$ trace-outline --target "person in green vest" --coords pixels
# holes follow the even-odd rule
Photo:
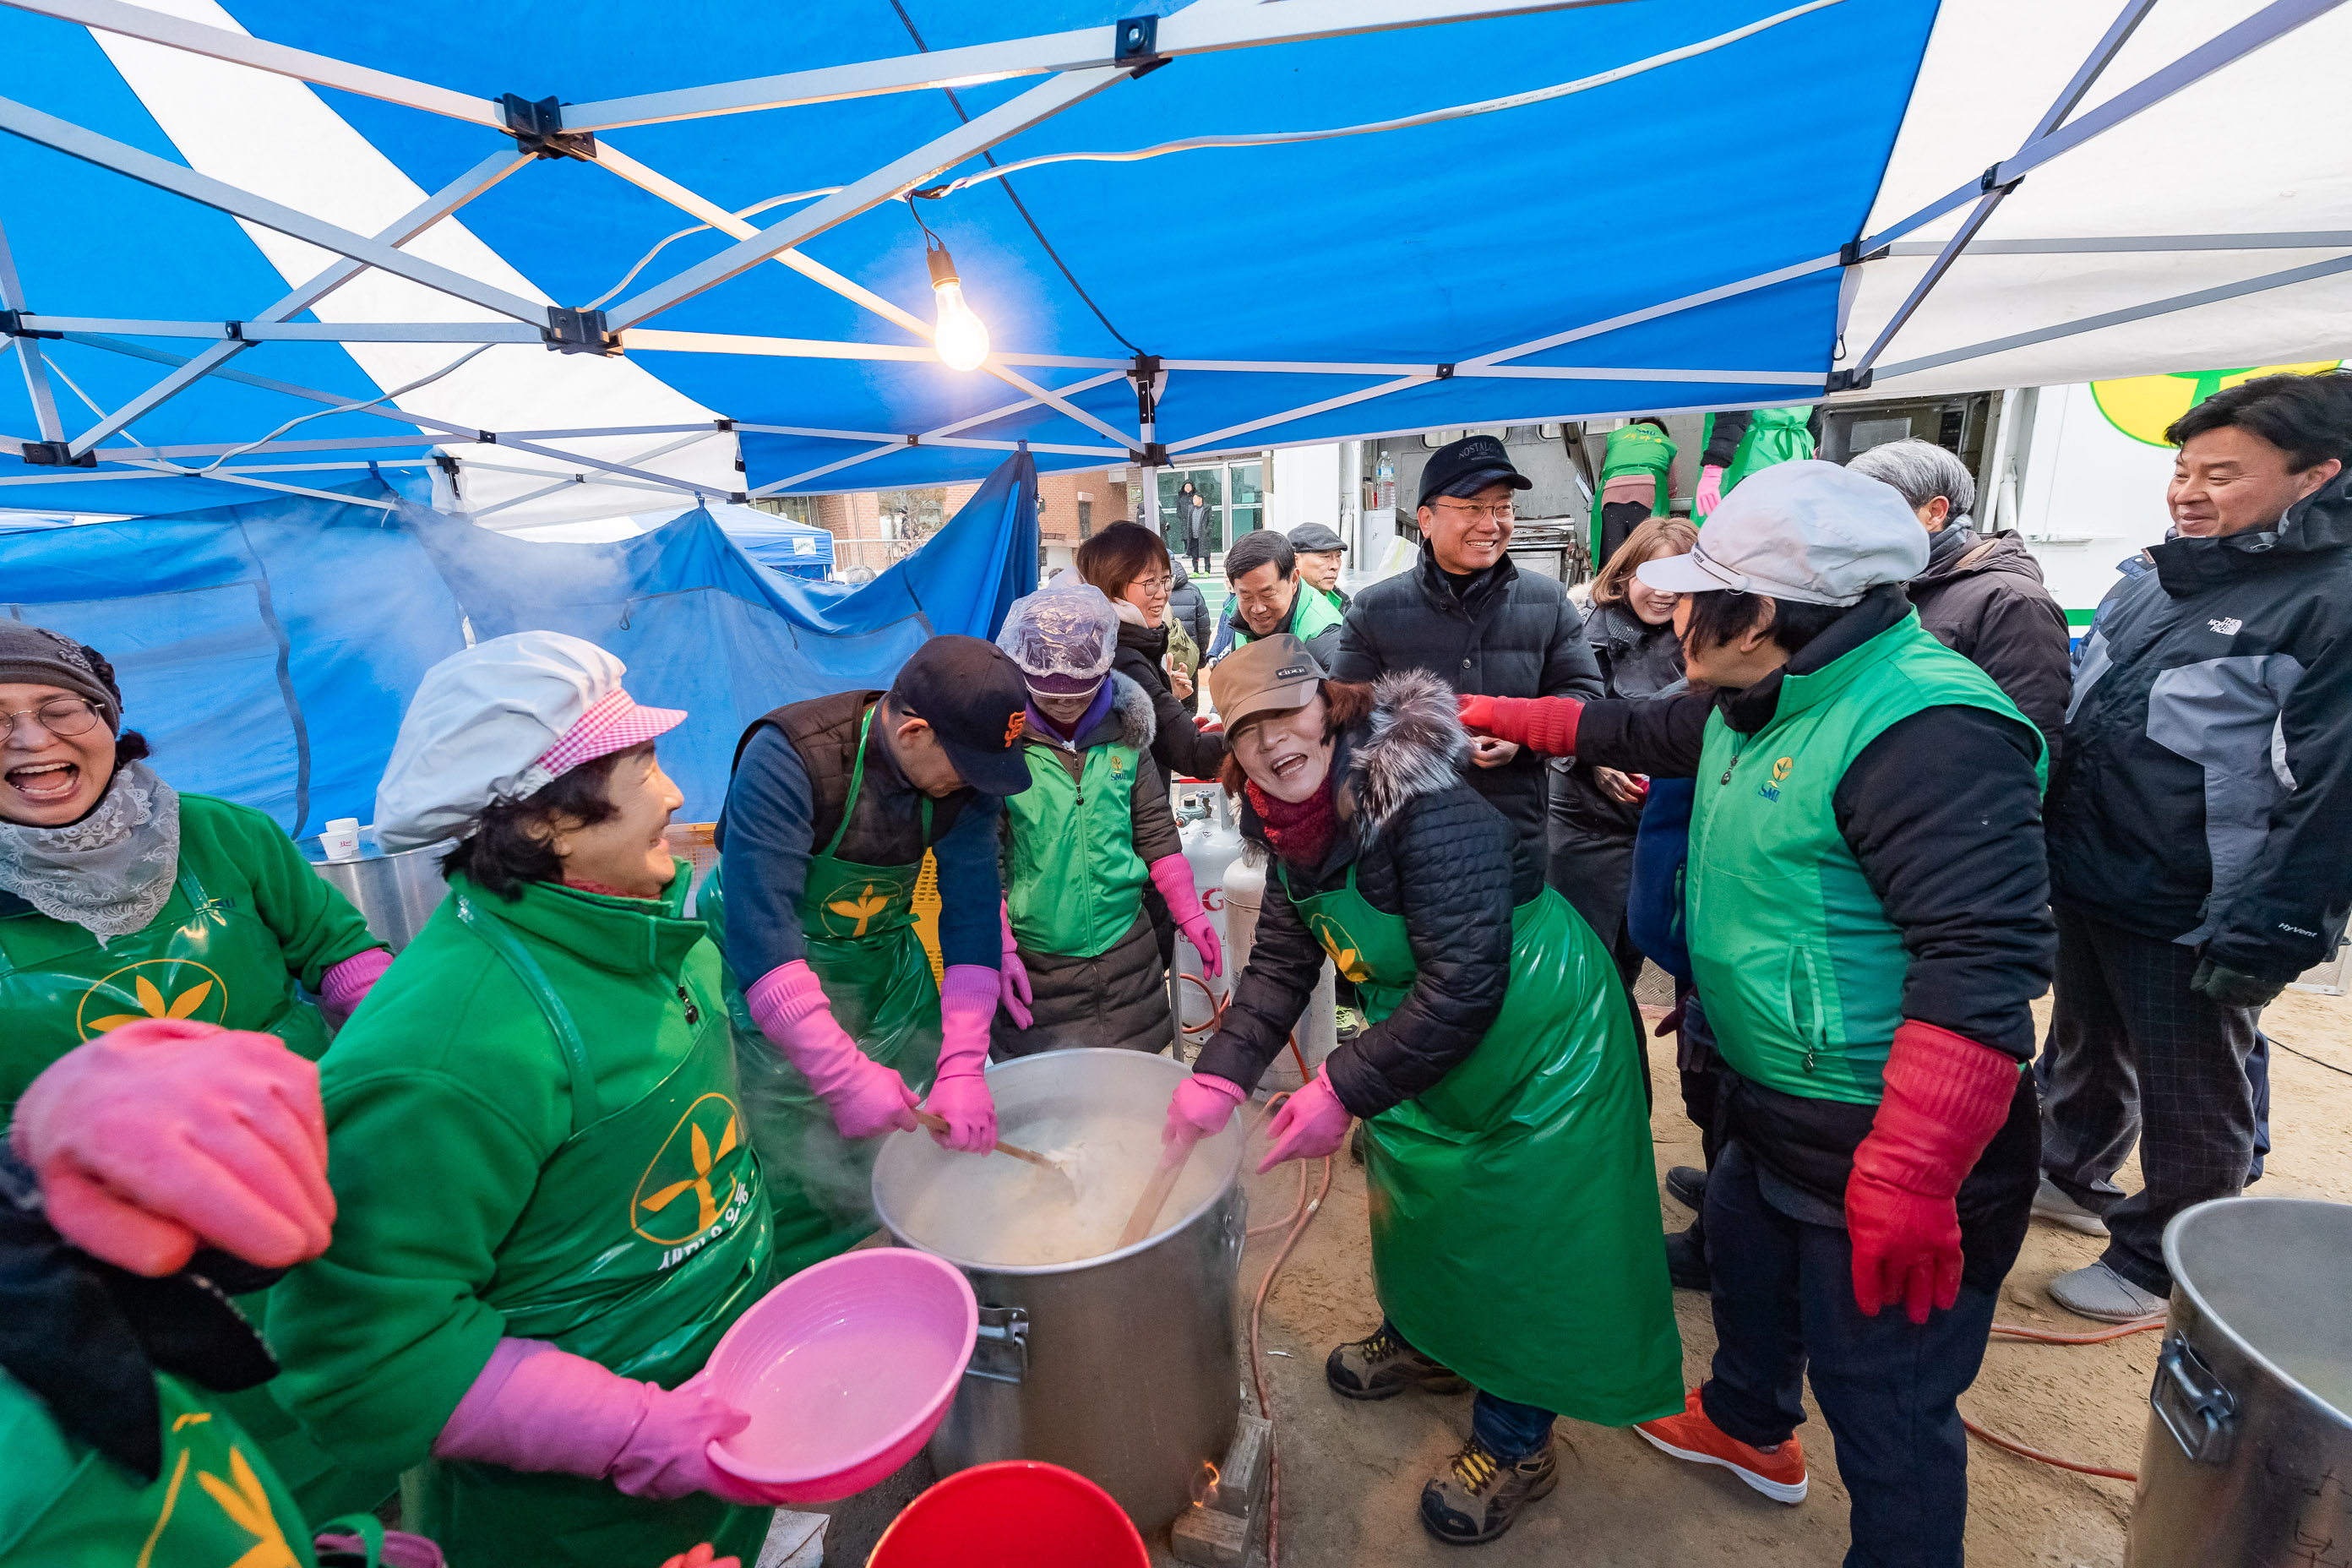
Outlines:
[[[869,1182],[877,1135],[916,1127],[919,1102],[946,1125],[932,1134],[945,1147],[982,1153],[994,1146],[996,1116],[984,1079],[992,1018],[1000,1006],[1025,1025],[1029,984],[1004,919],[996,833],[999,800],[1031,787],[1021,749],[1029,696],[1017,666],[991,642],[950,634],[925,640],[885,692],[858,689],[781,706],[756,721],[740,740],[719,830],[722,860],[698,891],[697,906],[723,951],[750,1137],[760,1151],[775,1217],[780,1276],[844,1252],[877,1228]],[[915,928],[915,889],[928,856],[936,867],[941,973],[937,978]]]
[[[1599,494],[1594,497],[1587,546],[1594,570],[1612,558],[1634,529],[1648,517],[1669,515],[1671,497],[1670,475],[1678,449],[1660,417],[1644,416],[1624,424],[1606,437]]]
[[[1897,491],[1835,464],[1799,459],[1750,475],[1707,520],[1689,553],[1644,563],[1642,580],[1673,594],[1690,678],[1711,693],[1634,702],[1465,699],[1465,722],[1551,755],[1696,782],[1684,895],[1690,962],[1721,1058],[1716,1109],[1722,1141],[1705,1185],[1704,1216],[1717,1352],[1685,1412],[1639,1427],[1653,1445],[1679,1458],[1727,1468],[1763,1495],[1793,1505],[1806,1495],[1801,1392],[1808,1378],[1836,1442],[1839,1475],[1851,1499],[1852,1563],[1958,1568],[1967,1512],[1966,1440],[1957,1401],[1979,1369],[1999,1289],[2021,1248],[2040,1174],[2032,1001],[2049,988],[2056,951],[2041,815],[2042,736],[1982,670],[1923,630],[1902,586],[1926,564],[1926,537]]]
[[[321,1563],[441,1568],[444,1556],[428,1539],[383,1528],[372,1512],[307,1525],[299,1502],[221,1394],[262,1385],[278,1368],[266,1340],[222,1295],[268,1281],[327,1247],[336,1207],[327,1177],[327,1138],[316,1068],[273,1037],[186,1020],[142,1019],[71,1050],[29,1085],[0,1144],[0,1561],[24,1564],[135,1563],[150,1568],[311,1568]],[[664,1567],[722,1568],[699,1543]]]
[[[37,1073],[77,1046],[136,1019],[184,1018],[275,1035],[309,1059],[326,1050],[329,1026],[350,1015],[392,959],[355,909],[313,870],[284,832],[261,812],[213,796],[178,792],[150,766],[145,738],[121,727],[123,699],[112,665],[97,650],[23,621],[0,626],[0,1118]],[[228,1398],[307,1507],[321,1514],[373,1505],[390,1482],[345,1473],[263,1394],[236,1393]],[[266,1320],[268,1300],[258,1296],[239,1304],[250,1316]]]
[[[1032,784],[1005,802],[1002,838],[1008,921],[1030,988],[1031,1018],[1025,1025],[1001,1012],[992,1026],[992,1051],[1000,1059],[1058,1048],[1112,1046],[1157,1052],[1175,1038],[1165,971],[1143,895],[1147,884],[1158,889],[1211,977],[1222,973],[1216,927],[1202,909],[1170,807],[1168,781],[1150,752],[1155,726],[1151,700],[1135,683],[1110,671],[1120,622],[1109,599],[1072,574],[1017,602],[1009,611],[997,643],[1022,670],[1030,695],[1021,746]]]
[[[1469,1441],[1421,1492],[1420,1521],[1441,1542],[1493,1541],[1558,1483],[1555,1415],[1619,1427],[1675,1411],[1680,1399],[1681,1347],[1672,1309],[1637,1052],[1608,950],[1554,889],[1514,825],[1460,778],[1470,748],[1449,686],[1427,671],[1399,671],[1368,686],[1332,682],[1298,638],[1279,634],[1240,648],[1212,670],[1213,697],[1228,724],[1227,788],[1242,798],[1242,832],[1273,853],[1255,942],[1218,1028],[1171,1100],[1163,1136],[1178,1147],[1223,1129],[1291,1034],[1328,958],[1354,982],[1370,1026],[1339,1047],[1272,1121],[1273,1147],[1259,1168],[1331,1154],[1362,1117],[1379,1328],[1330,1352],[1324,1373],[1333,1392],[1354,1401],[1475,1390]]]
[[[1822,421],[1818,406],[1803,405],[1707,415],[1703,428],[1699,476],[1694,493],[1694,516],[1700,521],[1711,514],[1722,498],[1751,473],[1780,462],[1810,459],[1816,454]]]
[[[1254,639],[1284,633],[1300,637],[1327,669],[1336,654],[1344,616],[1329,596],[1305,584],[1290,539],[1279,530],[1265,529],[1245,534],[1225,552],[1224,568],[1234,593],[1223,629],[1230,643],[1211,651],[1219,658],[1231,647],[1245,646]]]
[[[329,1249],[278,1286],[268,1330],[287,1365],[271,1394],[355,1471],[401,1475],[403,1519],[440,1543],[454,1568],[651,1563],[705,1541],[755,1556],[770,1520],[760,1492],[714,1468],[705,1450],[747,1420],[698,1376],[722,1333],[772,1283],[772,1231],[757,1156],[747,1140],[717,947],[684,907],[690,879],[663,835],[682,797],[656,762],[654,741],[687,717],[633,700],[619,659],[577,637],[533,630],[480,642],[428,669],[404,718],[376,801],[376,835],[389,850],[444,844],[448,895],[320,1062],[337,1219]]]

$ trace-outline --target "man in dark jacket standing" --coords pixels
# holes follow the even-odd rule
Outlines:
[[[2165,1226],[2190,1204],[2237,1194],[2247,1176],[2255,1116],[2245,1069],[2260,1011],[2287,982],[2335,952],[2352,904],[2352,375],[2261,376],[2208,398],[2165,432],[2180,448],[2167,499],[2179,535],[2149,549],[2156,568],[2114,589],[2084,651],[2048,805],[2051,874],[2060,937],[2039,1212],[2067,1222],[2100,1214],[2112,1238],[2101,1261],[2051,1281],[2053,1298],[2084,1315],[2117,1321],[2163,1310],[2171,1283],[2160,1247]],[[2126,1198],[2111,1181],[2137,1136],[2144,1187]]]
[[[1210,647],[1210,621],[1204,596],[1200,587],[1193,583],[1183,563],[1171,556],[1171,586],[1169,606],[1197,647],[1204,650]]]
[[[1851,460],[1849,469],[1888,484],[1903,496],[1929,534],[1929,565],[1908,584],[1909,596],[1927,630],[1983,669],[2042,732],[2053,767],[2061,752],[2064,714],[2071,690],[2070,642],[2064,612],[2044,587],[2039,565],[2013,530],[1979,537],[1968,515],[1975,499],[1975,481],[1959,458],[1936,443],[1912,438],[1874,446]]]
[[[1424,540],[1418,567],[1364,588],[1347,614],[1331,679],[1364,684],[1403,668],[1429,670],[1462,695],[1598,698],[1602,692],[1601,675],[1578,613],[1557,581],[1519,571],[1506,552],[1513,527],[1512,491],[1530,488],[1493,436],[1478,435],[1451,443],[1433,454],[1423,471],[1416,520]],[[1509,742],[1481,736],[1474,742],[1467,782],[1516,826],[1538,865],[1547,859],[1547,773],[1543,760]]]

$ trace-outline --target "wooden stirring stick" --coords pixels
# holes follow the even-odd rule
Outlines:
[[[1000,1141],[994,1146],[994,1152],[1003,1153],[1068,1178],[1069,1173],[1059,1162],[1038,1152]],[[950,1125],[944,1118],[919,1109],[913,1113],[923,1126],[934,1132],[947,1132]]]
[[[1181,1176],[1195,1145],[1190,1142],[1181,1145],[1168,1145],[1118,1238],[1118,1247],[1125,1247],[1141,1240],[1151,1231],[1176,1183]]]

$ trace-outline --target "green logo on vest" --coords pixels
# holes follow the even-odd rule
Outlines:
[[[1792,769],[1793,758],[1783,757],[1777,760],[1772,766],[1770,778],[1759,784],[1758,794],[1766,799],[1777,803],[1780,796],[1780,784],[1786,780]]]

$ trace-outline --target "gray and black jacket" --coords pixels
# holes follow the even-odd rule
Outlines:
[[[2333,953],[2352,904],[2352,472],[2343,473],[2287,512],[2274,530],[2218,538],[2177,538],[2150,548],[2155,569],[2113,589],[2084,652],[2046,810],[2053,897],[2093,919],[2201,949],[2216,963],[2269,980],[2286,981]]]
[[[2063,725],[2070,692],[2070,638],[2064,612],[2046,589],[2038,563],[2015,531],[2002,531],[1982,538],[1948,529],[1933,537],[1937,548],[1928,567],[1909,584],[1908,594],[1926,630],[1980,668],[2042,732],[2053,765],[2063,753]]]

